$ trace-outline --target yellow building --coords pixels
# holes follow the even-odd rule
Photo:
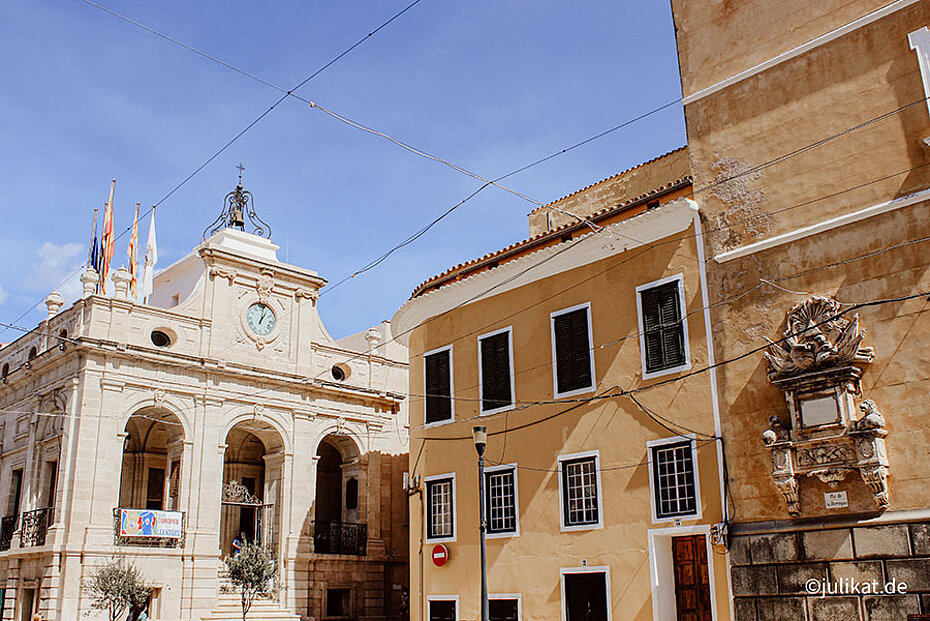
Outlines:
[[[930,3],[923,0],[672,1],[696,200],[707,219],[706,251],[723,432],[733,501],[730,554],[736,618],[743,621],[778,619],[904,620],[918,614],[930,615],[930,429],[926,423],[930,404],[927,361],[930,217]]]
[[[702,229],[691,191],[688,151],[683,148],[565,197],[531,214],[531,238],[449,270],[421,284],[392,320],[394,331],[410,344],[410,452],[411,620],[480,619],[479,491],[473,425],[487,426],[485,489],[487,528],[487,571],[491,619],[612,619],[729,619],[728,570],[724,548],[714,537],[724,518],[724,483],[714,376],[701,371],[714,362],[705,282]]]

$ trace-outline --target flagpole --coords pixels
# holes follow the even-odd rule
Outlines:
[[[138,217],[141,203],[137,202],[134,217],[130,238],[129,245],[127,250],[130,276],[130,297],[135,300],[138,300],[137,274],[138,221]]]

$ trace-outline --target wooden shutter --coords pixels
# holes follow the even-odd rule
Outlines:
[[[556,316],[553,321],[554,326],[557,388],[559,394],[592,386],[591,367],[591,349],[590,351],[587,308],[582,308]]]
[[[425,402],[426,406],[425,422],[430,423],[452,419],[451,384],[451,369],[450,350],[446,350],[425,356],[426,394]]]
[[[682,365],[685,361],[683,325],[680,306],[678,280],[640,292],[643,317],[646,367],[646,372],[653,372]]]
[[[492,410],[512,404],[511,385],[510,332],[502,332],[479,340],[481,360],[481,407],[482,411]]]

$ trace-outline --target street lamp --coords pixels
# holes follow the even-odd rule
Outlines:
[[[478,479],[479,501],[480,543],[481,577],[481,621],[489,621],[489,614],[486,557],[486,522],[484,480],[484,454],[487,443],[487,430],[485,426],[473,426],[473,433],[474,444],[478,455]]]

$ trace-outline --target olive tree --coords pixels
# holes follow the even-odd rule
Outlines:
[[[104,611],[110,621],[115,621],[128,609],[131,617],[138,614],[147,604],[151,589],[138,567],[122,558],[114,558],[107,563],[94,569],[85,587],[91,597],[91,609]]]
[[[227,567],[229,580],[240,597],[242,609],[242,620],[246,621],[247,614],[256,598],[273,592],[275,588],[275,580],[278,567],[275,557],[268,549],[261,545],[253,542],[243,541],[239,552],[226,558],[225,562]]]

